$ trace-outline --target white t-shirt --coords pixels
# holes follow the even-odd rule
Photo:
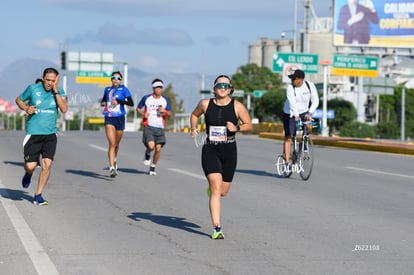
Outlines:
[[[319,104],[319,97],[315,85],[311,82],[307,81],[309,85],[310,91],[306,84],[304,80],[302,87],[294,87],[290,84],[288,85],[286,93],[287,97],[284,106],[284,113],[288,114],[291,116],[299,116],[299,114],[307,112],[312,113],[315,111]],[[310,102],[311,106],[309,107]]]

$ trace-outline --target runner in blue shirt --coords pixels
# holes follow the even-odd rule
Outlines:
[[[112,80],[112,86],[106,87],[104,90],[104,94],[100,105],[104,107],[103,113],[105,120],[105,130],[109,145],[108,153],[110,177],[114,178],[117,174],[118,168],[116,161],[120,142],[122,138],[125,127],[125,117],[127,113],[125,105],[134,106],[132,96],[128,88],[121,84],[122,78],[122,74],[118,71],[112,73],[111,82]]]

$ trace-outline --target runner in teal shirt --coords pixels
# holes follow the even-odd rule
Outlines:
[[[24,164],[25,173],[22,179],[22,188],[30,188],[32,176],[38,164],[41,164],[38,183],[34,196],[33,203],[37,205],[48,205],[48,201],[43,198],[42,193],[48,181],[51,171],[52,164],[55,155],[57,142],[57,128],[56,123],[59,109],[64,114],[67,110],[67,105],[63,89],[58,87],[59,79],[59,72],[53,68],[45,68],[40,84],[30,84],[21,95],[16,98],[16,103],[20,109],[24,111],[27,118],[26,135],[23,142]]]
[[[27,123],[26,133],[33,135],[45,135],[50,134],[57,133],[57,129],[56,122],[58,114],[58,107],[56,103],[56,97],[52,91],[46,91],[42,82],[38,84],[32,84],[27,87],[24,92],[20,95],[20,99],[24,102],[28,101],[29,106],[36,106],[36,111],[28,116]],[[64,91],[61,87],[58,87],[58,92],[62,98],[66,95]]]

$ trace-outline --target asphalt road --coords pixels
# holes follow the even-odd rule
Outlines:
[[[201,148],[197,146],[187,133],[169,133],[155,176],[146,175],[147,167],[143,165],[144,148],[141,142],[141,132],[125,134],[121,144],[118,160],[120,170],[117,178],[111,179],[107,167],[107,141],[103,132],[66,132],[59,135],[58,148],[51,177],[44,193],[49,206],[36,206],[31,203],[37,182],[38,170],[34,176],[32,185],[28,190],[21,187],[23,167],[21,146],[24,132],[0,132],[0,274],[221,274],[414,274],[414,158],[410,156],[333,148],[315,147],[316,159],[313,172],[309,181],[302,181],[299,175],[294,174],[288,179],[276,178],[274,164],[276,155],[282,151],[281,141],[261,139],[256,136],[238,136],[238,167],[230,193],[222,199],[222,224],[225,240],[210,240],[212,229],[206,192],[207,183],[203,175],[200,162]]]

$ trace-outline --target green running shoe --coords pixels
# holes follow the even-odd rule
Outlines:
[[[220,230],[216,231],[218,230],[214,230],[211,236],[211,239],[224,239],[224,235],[221,229]]]

